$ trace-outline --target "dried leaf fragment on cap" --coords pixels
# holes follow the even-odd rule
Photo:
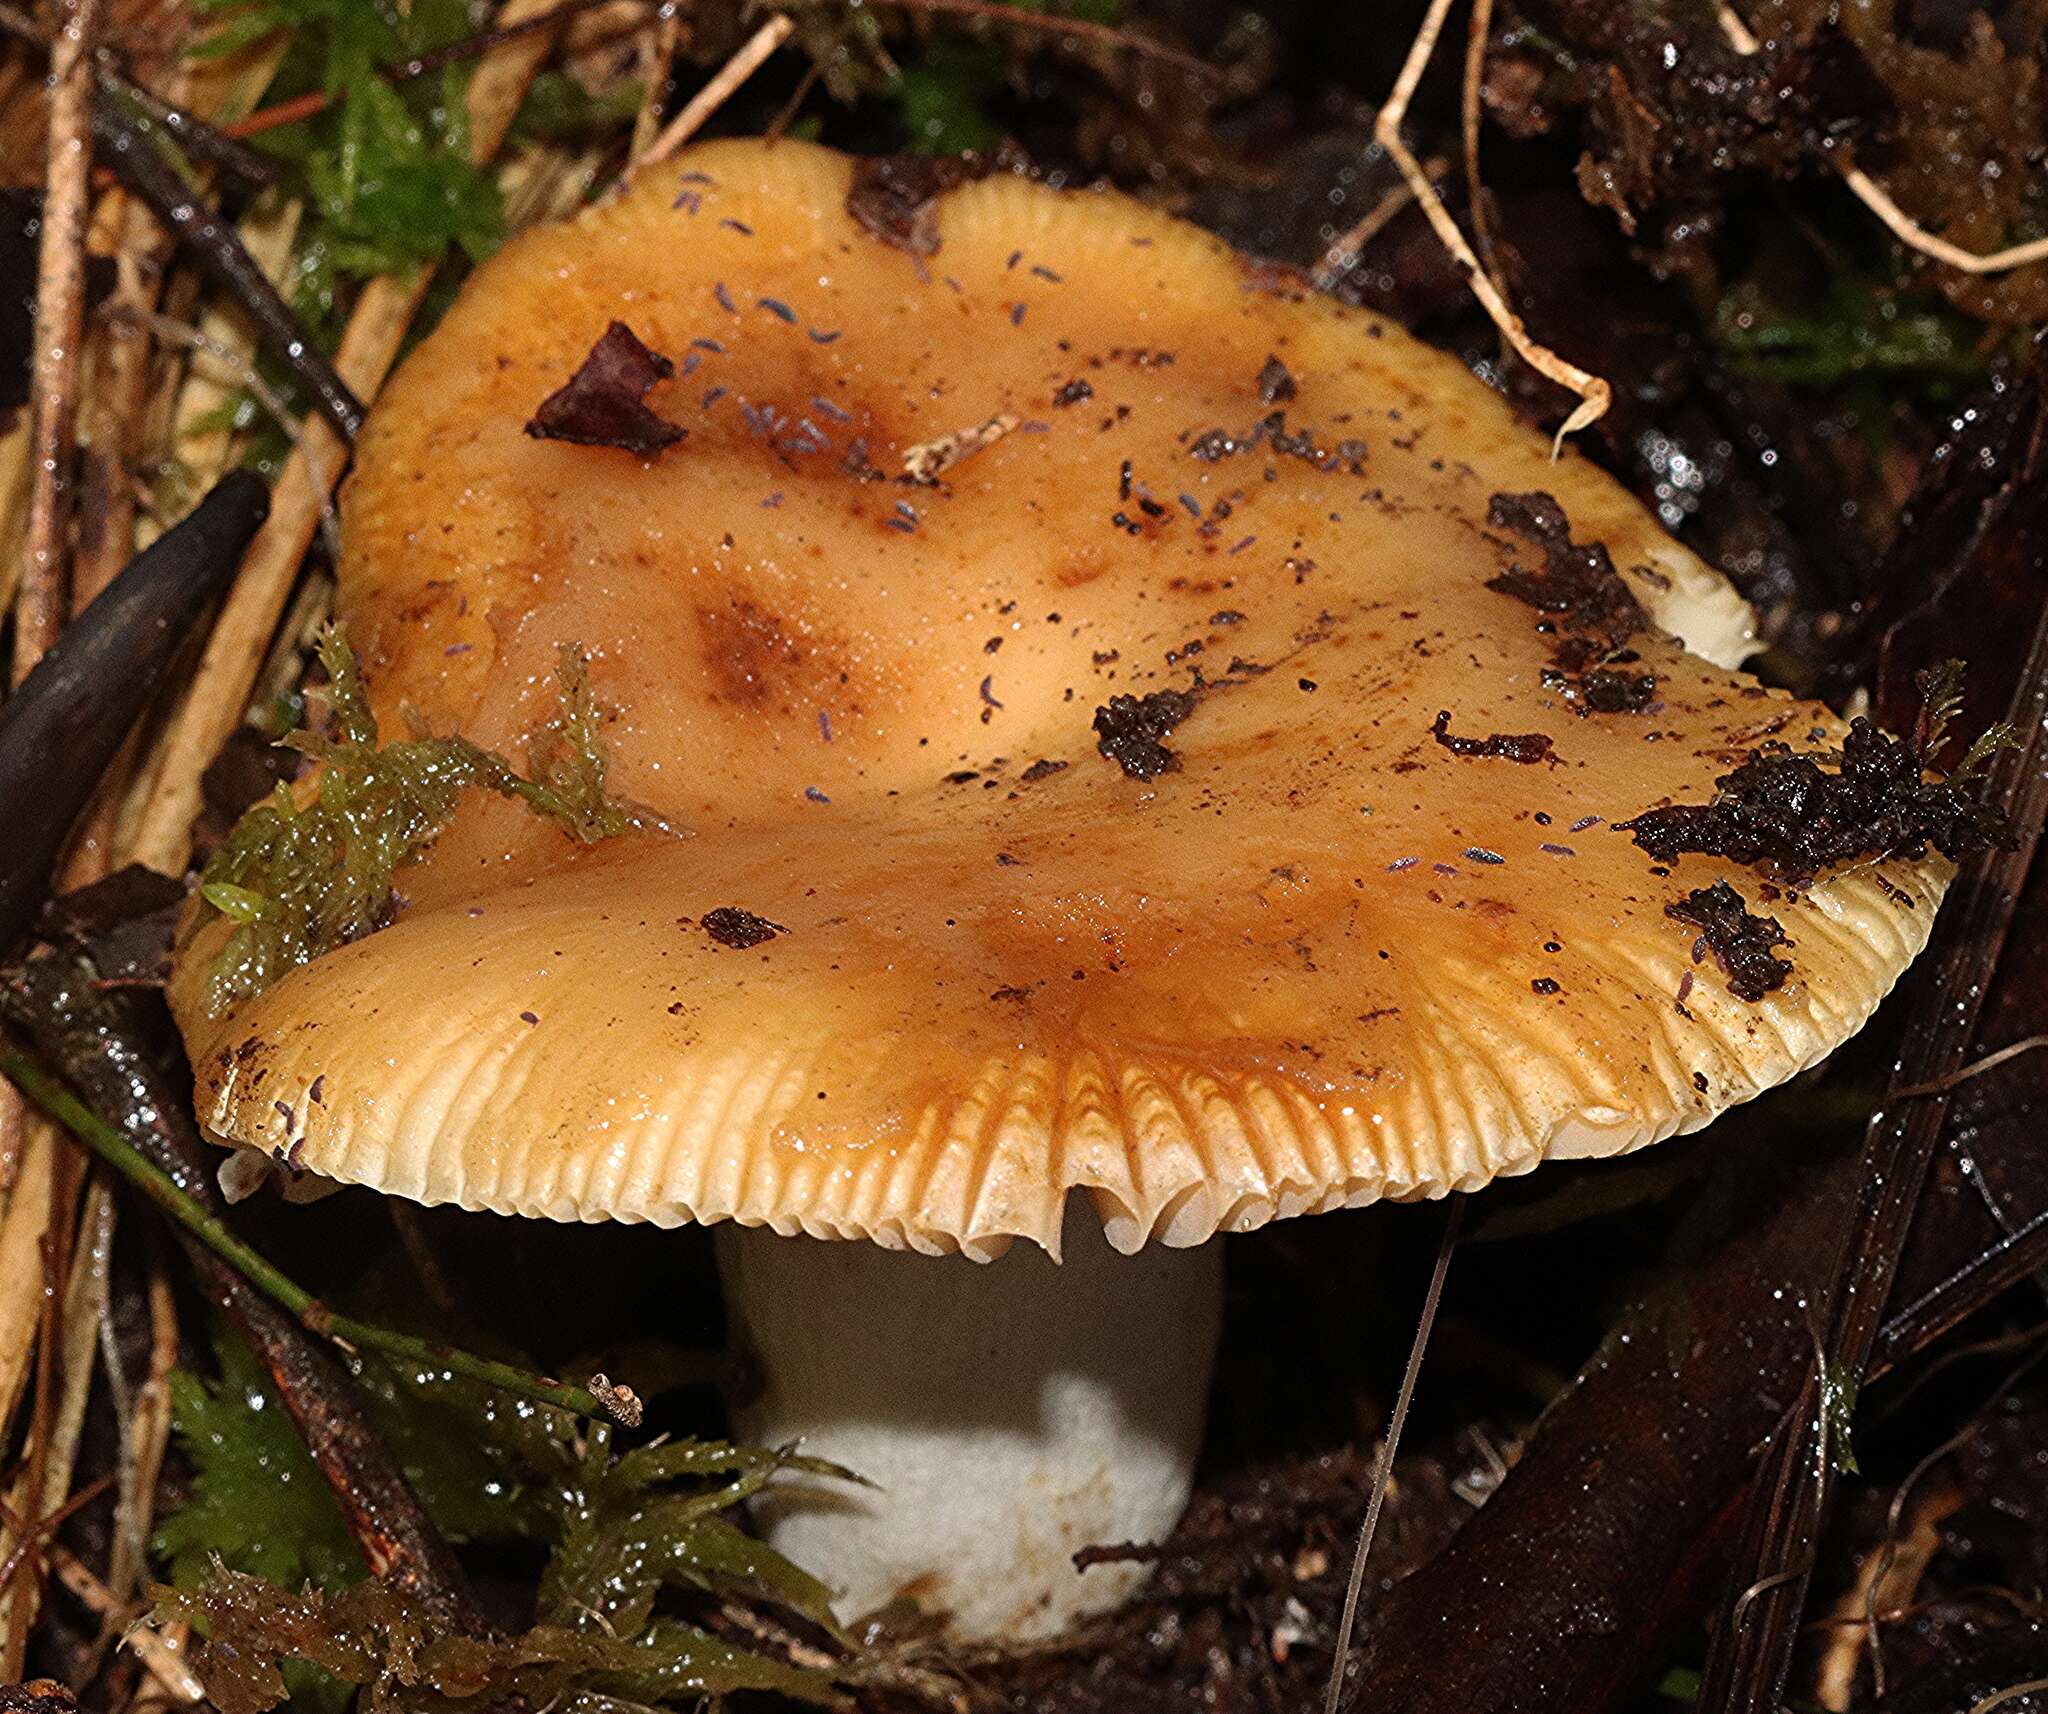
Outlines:
[[[645,345],[623,321],[613,320],[566,383],[541,401],[525,431],[537,439],[559,440],[579,445],[613,447],[649,459],[686,437],[688,430],[662,418],[644,403],[646,393],[676,372],[673,361]]]

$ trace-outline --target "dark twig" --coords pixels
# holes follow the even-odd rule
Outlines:
[[[101,103],[128,104],[167,135],[189,156],[212,165],[252,190],[274,186],[282,176],[275,163],[195,115],[163,99],[130,77],[113,49],[101,49],[98,76]]]
[[[559,27],[576,16],[606,4],[610,0],[564,0],[546,11],[480,32],[391,66],[385,74],[393,83],[409,80],[482,56],[501,45]],[[642,0],[651,12],[659,8],[664,0]],[[621,34],[629,34],[647,21],[642,19]]]
[[[11,807],[0,819],[0,947],[11,943],[28,926],[70,829],[201,609],[227,582],[268,507],[267,488],[254,474],[236,472],[223,479],[188,517],[145,550],[67,630],[0,713],[0,803]]]
[[[328,361],[243,244],[234,227],[201,201],[141,128],[105,101],[94,106],[93,128],[108,166],[146,203],[213,280],[237,301],[264,347],[288,367],[344,441],[352,443],[363,421],[364,407]]]
[[[2048,1269],[2048,1209],[2043,1209],[2011,1233],[2005,1234],[1908,1305],[1896,1309],[1879,1332],[1872,1351],[1868,1379],[1887,1371],[2025,1280]]]
[[[1753,1495],[1734,1582],[1741,1588],[1770,1584],[1718,1633],[1710,1650],[1699,1707],[1715,1714],[1775,1714],[1790,1666],[1815,1548],[1834,1474],[1821,1449],[1820,1377],[1823,1372],[1859,1383],[1869,1367],[1901,1252],[1948,1109],[1947,1081],[1964,1065],[2048,811],[2048,607],[2043,608],[2009,718],[2022,743],[1999,774],[2015,835],[2009,848],[1995,853],[1964,883],[1937,933],[1946,954],[1931,960],[1935,978],[1912,1012],[1893,1083],[1933,1091],[1910,1101],[1888,1099],[1867,1130],[1858,1195],[1828,1293],[1820,1366],[1809,1367],[1802,1401],[1772,1449]]]

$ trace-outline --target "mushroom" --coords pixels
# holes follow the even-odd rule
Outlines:
[[[1167,1533],[1186,1499],[1216,1321],[1220,1233],[1385,1198],[1437,1197],[1557,1158],[1614,1155],[1689,1130],[1817,1060],[1857,1029],[1925,940],[1950,865],[1878,854],[1795,887],[1701,854],[1655,864],[1617,824],[1654,805],[1709,800],[1717,776],[1763,741],[1828,753],[1843,724],[1734,670],[1750,639],[1743,602],[1594,466],[1550,446],[1451,359],[1116,194],[1058,192],[1015,175],[926,177],[790,142],[703,145],[570,222],[526,233],[481,267],[372,412],[345,497],[338,599],[380,714],[516,751],[547,722],[558,649],[586,651],[616,789],[662,822],[583,845],[498,797],[472,793],[404,882],[397,918],[216,1015],[204,979],[225,925],[197,928],[173,987],[211,1133],[398,1196],[546,1218],[720,1222],[728,1293],[762,1378],[742,1425],[846,1461],[880,1484],[851,1496],[791,1491],[764,1520],[779,1545],[840,1588],[847,1614],[910,1593],[972,1634],[1040,1635],[1127,1595],[1139,1568],[1072,1569],[1076,1547]]]

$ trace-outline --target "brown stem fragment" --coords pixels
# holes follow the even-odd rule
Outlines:
[[[32,453],[34,469],[24,575],[16,610],[13,680],[20,683],[60,633],[69,603],[65,577],[66,540],[72,503],[70,469],[74,446],[85,289],[84,243],[88,216],[91,160],[92,50],[99,26],[99,0],[70,0],[52,51],[46,182],[38,263],[32,390]]]

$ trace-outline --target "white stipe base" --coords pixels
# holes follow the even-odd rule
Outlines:
[[[1122,1602],[1146,1579],[1147,1566],[1120,1563],[1076,1571],[1071,1556],[1087,1545],[1159,1540],[1179,1521],[1199,1446],[1221,1301],[1221,1244],[1117,1254],[1084,1204],[1066,1218],[1061,1264],[1022,1244],[987,1265],[721,1224],[716,1235],[727,1304],[761,1390],[737,1409],[740,1431],[755,1444],[793,1443],[865,1475],[880,1491],[788,1477],[755,1503],[755,1519],[777,1549],[835,1589],[839,1616],[850,1620],[903,1596],[949,1617],[955,1636],[1038,1639]]]

